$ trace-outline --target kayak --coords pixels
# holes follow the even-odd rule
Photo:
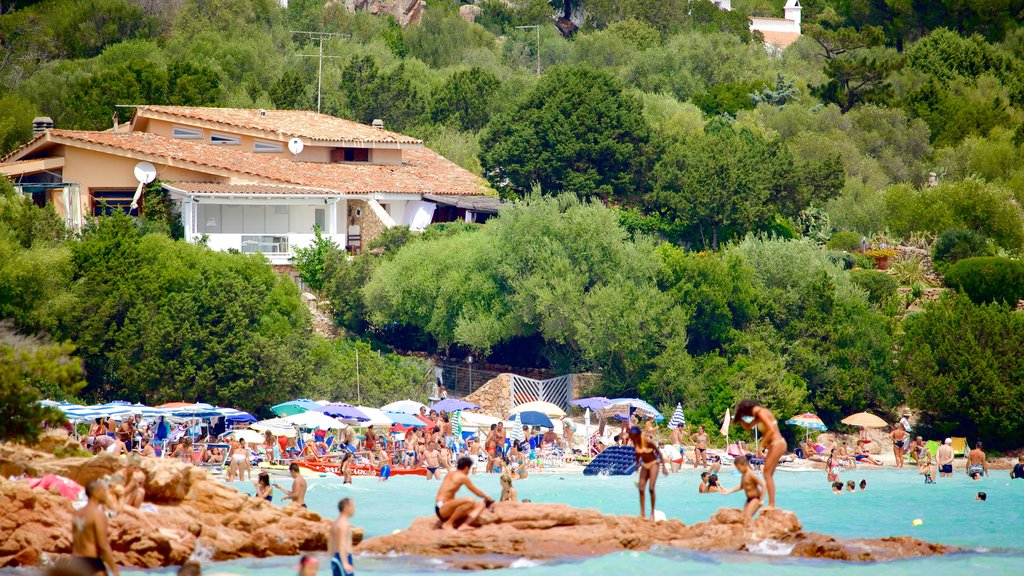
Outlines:
[[[340,464],[333,462],[297,461],[296,464],[306,469],[321,473],[331,473],[342,477]],[[378,477],[380,474],[380,468],[374,466],[362,464],[352,464],[350,467],[351,476]],[[428,476],[426,468],[407,468],[391,467],[391,476],[412,475],[424,477]]]

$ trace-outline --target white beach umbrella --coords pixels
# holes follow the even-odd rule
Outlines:
[[[260,433],[252,429],[240,429],[238,430],[233,430],[223,435],[222,438],[229,438],[257,444],[261,444],[265,441],[265,437]]]
[[[381,407],[381,410],[385,412],[396,412],[414,415],[419,414],[421,408],[426,408],[426,405],[412,400],[404,400],[400,401],[396,401]]]
[[[390,418],[388,418],[382,410],[375,408],[360,406],[354,407],[368,418],[370,420],[359,425],[364,426],[390,426],[395,422]]]
[[[303,428],[326,430],[336,430],[345,429],[349,426],[321,412],[309,411],[284,417],[283,419],[298,427]]]
[[[296,428],[292,423],[282,418],[274,418],[272,419],[264,420],[251,425],[250,429],[260,432],[269,431],[276,436],[282,436],[291,438],[297,436]]]

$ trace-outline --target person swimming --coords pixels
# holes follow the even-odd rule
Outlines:
[[[767,487],[768,499],[767,509],[775,509],[775,489],[774,472],[782,455],[786,452],[787,444],[780,432],[774,415],[766,408],[749,399],[744,399],[736,405],[735,415],[741,426],[748,431],[756,427],[760,430],[762,437],[758,446],[759,454],[763,448],[767,448],[763,470],[764,479]]]

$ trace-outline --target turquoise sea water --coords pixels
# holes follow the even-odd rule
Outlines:
[[[1024,572],[1024,481],[1010,482],[1006,471],[975,483],[959,472],[954,478],[926,486],[914,471],[883,470],[846,473],[842,480],[867,478],[868,491],[838,496],[830,492],[823,472],[777,472],[778,505],[796,512],[807,530],[845,537],[878,537],[902,535],[971,548],[970,552],[945,557],[865,565],[849,563],[783,559],[746,555],[708,555],[662,549],[646,553],[623,553],[593,559],[539,563],[523,561],[505,571],[521,576],[581,575],[608,571],[620,574],[697,573],[704,575],[747,573],[769,576],[815,573],[882,576],[910,574],[946,575],[951,574],[1019,575]],[[354,486],[342,486],[340,478],[311,478],[307,501],[313,511],[334,518],[338,499],[348,496],[357,500],[356,525],[365,527],[368,537],[403,529],[417,516],[431,515],[437,484],[418,477],[397,477],[385,483],[356,477]],[[516,484],[520,497],[539,502],[557,502],[619,514],[638,514],[635,477],[533,476]],[[721,506],[740,507],[743,495],[697,494],[698,474],[689,468],[682,473],[658,479],[658,509],[689,524],[705,520]],[[359,573],[400,575],[447,571],[443,561],[419,558],[356,558]],[[296,557],[212,563],[205,570],[269,576],[295,574]],[[474,477],[481,488],[496,497],[500,492],[496,475]],[[739,476],[727,469],[721,475],[725,487],[736,485]],[[174,574],[173,570],[125,572],[137,575]],[[978,490],[988,493],[988,502],[975,501]],[[251,483],[234,483],[239,489],[252,493]],[[917,517],[924,522],[917,528],[911,524]],[[329,573],[325,565],[320,573]]]

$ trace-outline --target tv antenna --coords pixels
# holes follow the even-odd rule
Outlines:
[[[317,112],[321,113],[321,96],[322,76],[323,58],[332,58],[341,59],[341,56],[324,55],[323,50],[324,40],[333,38],[348,39],[352,35],[326,32],[302,31],[292,31],[293,34],[299,34],[306,35],[311,39],[318,41],[318,54],[301,54],[298,56],[307,57],[313,57],[318,58],[317,97]]]

